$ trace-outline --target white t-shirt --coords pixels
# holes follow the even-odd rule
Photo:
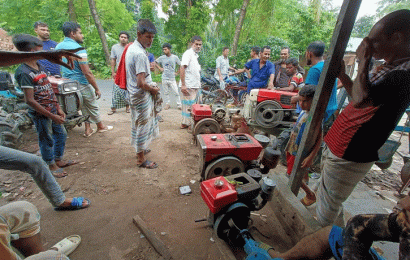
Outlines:
[[[229,59],[224,57],[223,54],[216,59],[216,68],[217,70],[219,68],[223,79],[228,76],[229,68]],[[214,76],[215,78],[219,80],[219,76],[218,71],[216,70]]]
[[[200,75],[201,67],[199,63],[198,62],[198,54],[194,52],[195,51],[191,48],[190,48],[183,54],[181,62],[181,66],[188,66],[185,70],[185,83],[187,88],[200,88],[201,86],[201,80]]]

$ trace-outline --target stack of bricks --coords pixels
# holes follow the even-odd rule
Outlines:
[[[16,50],[12,42],[12,36],[8,35],[8,33],[4,30],[0,28],[0,50],[7,51],[16,51]]]

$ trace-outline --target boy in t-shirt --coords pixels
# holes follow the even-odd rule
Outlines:
[[[78,163],[75,161],[64,161],[63,158],[67,134],[63,124],[66,116],[60,107],[47,76],[46,70],[35,60],[20,64],[15,73],[15,77],[16,81],[24,92],[25,99],[26,103],[30,106],[29,113],[36,127],[42,158],[49,166],[50,170],[56,178],[60,178],[68,175],[62,168]],[[13,42],[16,48],[20,51],[28,51],[30,52],[42,50],[42,42],[37,38],[33,36],[25,34],[20,34],[13,37]]]
[[[305,85],[299,92],[300,99],[299,104],[302,110],[295,124],[292,129],[289,141],[285,149],[287,156],[286,155],[287,163],[287,174],[290,175],[292,171],[295,159],[305,128],[315,91],[316,85]],[[312,150],[309,154],[304,160],[301,165],[302,168],[310,167],[311,166],[316,155],[320,148],[322,140],[322,131],[321,129],[314,146]],[[301,188],[305,191],[306,195],[301,201],[303,205],[308,206],[312,204],[316,201],[316,197],[314,192],[307,186],[306,182],[308,179],[307,173],[302,182]]]
[[[296,92],[297,93],[304,85],[304,81],[303,76],[302,74],[298,72],[299,63],[297,59],[295,58],[290,58],[285,61],[286,67],[286,72],[288,77],[289,77],[288,85],[287,87],[279,88],[275,88],[282,91]]]

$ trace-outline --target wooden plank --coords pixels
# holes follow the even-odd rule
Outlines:
[[[272,200],[268,203],[281,225],[292,241],[292,246],[296,244],[299,240],[307,235],[319,230],[321,226],[318,221],[314,219],[312,215],[309,211],[290,190],[287,184],[287,178],[283,174],[283,172],[274,172],[270,171],[269,176],[276,182],[276,186]]]
[[[169,260],[173,259],[173,258],[170,252],[163,242],[150,230],[149,229],[145,222],[137,215],[133,218],[133,223],[140,229],[147,239],[158,253],[163,257],[163,259]]]
[[[302,139],[295,161],[292,173],[289,181],[290,189],[297,196],[304,175],[307,173],[307,169],[302,169],[300,166],[307,154],[314,147],[314,141],[316,138],[315,133],[321,126],[324,116],[326,108],[332,92],[334,83],[337,76],[335,69],[338,68],[340,63],[343,58],[354,23],[361,4],[361,0],[344,0],[336,25],[329,50],[328,58],[325,62],[324,66],[316,91],[312,104],[311,111]]]

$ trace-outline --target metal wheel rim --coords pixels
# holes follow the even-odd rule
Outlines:
[[[250,216],[250,211],[248,207],[243,203],[239,202],[240,203],[235,203],[230,206],[227,210],[225,214],[220,215],[215,222],[214,226],[214,230],[215,230],[219,238],[224,239],[222,240],[229,241],[229,231],[239,231],[235,228],[239,228],[240,230],[247,229]],[[231,226],[230,219],[233,222],[236,227],[234,227]]]
[[[194,135],[203,134],[216,134],[220,133],[220,126],[218,122],[215,119],[211,118],[206,118],[201,120],[195,125],[194,130]]]
[[[215,104],[217,103],[225,105],[227,101],[228,97],[228,95],[226,91],[225,90],[217,89],[213,91],[211,91],[210,95],[211,103]]]
[[[217,160],[208,165],[208,166],[205,171],[204,178],[204,180],[206,180],[214,178],[220,176],[227,176],[238,173],[245,172],[245,168],[243,163],[238,159],[237,158],[232,156],[227,156],[229,157],[224,157]]]
[[[282,107],[276,102],[271,100],[267,100],[260,103],[256,106],[255,113],[255,121],[260,125],[268,128],[277,126],[280,123],[277,123],[283,120],[283,118],[284,114],[282,110],[276,110],[278,109],[282,109]]]

